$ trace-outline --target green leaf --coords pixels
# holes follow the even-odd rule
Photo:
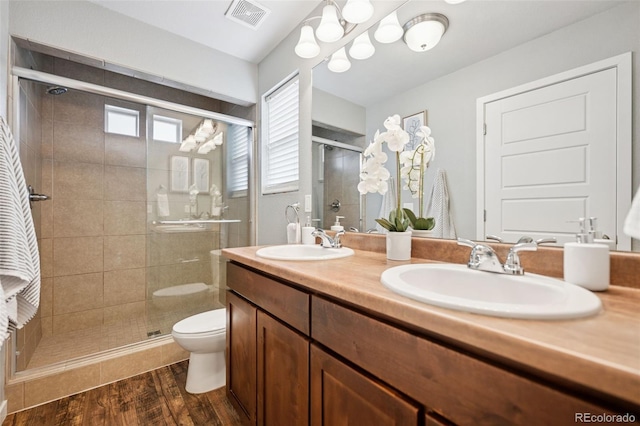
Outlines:
[[[408,218],[412,226],[415,230],[415,224],[417,219],[415,214],[413,213],[411,209],[405,208],[403,209],[405,214]]]
[[[383,218],[382,218],[375,219],[376,222],[386,229],[390,231],[392,231],[392,228],[394,228],[394,225],[390,222],[387,220]]]
[[[432,216],[428,218],[418,218],[415,223],[412,224],[413,228],[417,230],[430,230],[434,228],[435,226],[435,220]]]

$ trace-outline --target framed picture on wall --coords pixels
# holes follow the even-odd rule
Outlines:
[[[419,130],[421,126],[426,126],[427,120],[427,110],[420,112],[403,118],[403,129],[409,134],[410,140],[408,144],[410,149],[414,149],[416,145],[420,142],[420,137],[416,134]]]
[[[197,158],[193,158],[193,181],[196,186],[196,189],[200,192],[209,192],[209,169],[210,161],[207,159]]]
[[[181,156],[171,156],[170,161],[170,190],[173,192],[188,192],[189,186],[189,157]]]

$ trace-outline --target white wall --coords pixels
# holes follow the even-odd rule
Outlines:
[[[244,105],[255,104],[257,97],[257,65],[242,60],[117,13],[88,1],[23,1],[11,0],[9,4],[9,31],[13,35],[110,63],[214,92],[219,99]],[[193,61],[197,57],[197,66]]]
[[[6,121],[8,118],[7,114],[8,108],[8,94],[7,89],[8,79],[8,63],[9,41],[8,23],[9,21],[9,7],[8,3],[4,1],[0,1],[0,114]],[[5,420],[7,413],[7,402],[5,398],[4,383],[5,385],[5,373],[4,362],[1,362],[0,373],[0,423]],[[0,352],[0,360],[5,360],[7,343],[5,342],[1,345]]]
[[[426,109],[428,113],[428,124],[436,141],[436,156],[428,171],[426,185],[431,185],[435,171],[443,167],[447,173],[451,203],[455,223],[459,236],[475,238],[476,186],[476,99],[496,92],[630,51],[634,52],[633,65],[634,100],[640,99],[640,2],[632,2],[615,8],[593,17],[549,34],[406,92],[397,95],[367,109],[367,138],[371,138],[376,129],[381,128],[385,117],[395,113],[405,116]],[[368,226],[372,226],[380,206],[380,197],[370,196],[367,205]],[[640,150],[633,152],[634,189],[640,184]],[[634,141],[639,139],[640,108],[635,105],[633,137]],[[403,195],[403,201],[411,201],[409,197]]]
[[[7,104],[8,100],[7,85],[9,84],[8,79],[8,71],[9,33],[9,3],[4,1],[0,1],[0,115],[6,119],[7,119]]]
[[[295,55],[294,48],[299,38],[299,26],[290,34],[259,64],[258,73],[258,89],[261,96],[268,92],[288,76],[297,71],[300,77],[300,125],[299,129],[300,169],[300,186],[298,191],[280,194],[261,195],[258,184],[257,209],[257,244],[280,244],[286,242],[284,210],[287,205],[299,201],[303,206],[305,194],[312,194],[311,140],[312,128],[312,68],[340,47],[345,45],[362,32],[404,3],[406,0],[381,0],[372,2],[375,9],[374,16],[366,23],[360,25],[345,38],[332,44],[321,43],[321,53],[316,59],[301,59]],[[310,16],[319,16],[321,5]],[[261,121],[259,106],[258,119],[258,129]],[[258,147],[262,138],[260,133]],[[258,154],[258,163],[260,158]]]
[[[360,134],[366,134],[366,109],[363,107],[350,102],[321,90],[314,88],[312,91],[312,121],[323,123],[337,128],[346,130]]]

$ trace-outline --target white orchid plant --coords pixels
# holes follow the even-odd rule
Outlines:
[[[387,144],[388,149],[396,154],[396,185],[397,203],[396,208],[390,212],[389,218],[379,218],[375,221],[390,232],[404,232],[411,226],[415,229],[432,229],[435,224],[433,218],[423,218],[423,182],[424,172],[428,164],[433,158],[435,151],[434,141],[430,134],[430,129],[423,125],[417,134],[423,139],[414,149],[407,149],[410,138],[408,133],[400,127],[401,119],[397,114],[386,119],[384,123],[386,131],[381,133],[377,130],[373,140],[364,152],[365,160],[360,173],[361,180],[357,187],[361,194],[376,193],[383,195],[389,190],[388,181],[391,175],[384,165],[389,158],[383,150],[383,143]],[[406,184],[403,188],[410,190],[413,196],[419,198],[420,208],[418,217],[409,209],[401,209],[401,183],[403,179]]]
[[[424,174],[429,164],[433,159],[435,155],[435,141],[431,134],[431,128],[422,125],[416,135],[421,138],[419,143],[411,150],[405,150],[400,155],[400,160],[402,164],[400,172],[406,184],[403,189],[408,189],[411,193],[413,198],[418,198],[419,212],[418,217],[409,208],[404,210],[410,221],[413,229],[418,230],[430,230],[434,228],[435,224],[435,219],[431,217],[424,217]]]

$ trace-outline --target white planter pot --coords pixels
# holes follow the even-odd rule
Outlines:
[[[387,259],[392,260],[410,260],[411,256],[411,241],[412,231],[410,230],[403,232],[388,232],[386,235],[386,245]]]
[[[412,236],[415,237],[425,238],[432,237],[433,230],[412,230]]]

